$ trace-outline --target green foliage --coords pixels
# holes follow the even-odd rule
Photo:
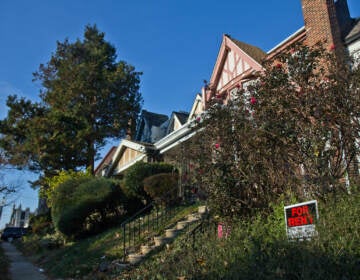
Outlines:
[[[125,193],[129,196],[135,197],[141,199],[146,199],[147,196],[144,190],[143,181],[145,178],[159,173],[170,173],[175,170],[172,165],[164,163],[155,163],[137,162],[126,170],[123,181],[123,185]]]
[[[96,151],[103,146],[107,138],[115,138],[123,136],[128,128],[129,120],[135,120],[140,108],[142,100],[139,92],[140,72],[136,72],[134,67],[123,61],[116,61],[116,50],[110,43],[105,40],[105,34],[99,31],[96,26],[86,26],[83,40],[78,39],[72,43],[67,40],[63,42],[57,42],[56,50],[46,64],[41,64],[38,71],[34,75],[34,80],[40,82],[42,87],[39,96],[41,101],[37,103],[15,96],[9,96],[7,102],[9,108],[8,115],[4,120],[0,121],[0,147],[4,149],[6,156],[11,164],[22,167],[26,166],[42,172],[45,177],[52,176],[60,170],[76,170],[89,167],[92,173],[94,169],[94,161],[96,157]]]
[[[166,173],[160,173],[155,175],[148,177],[143,180],[144,189],[147,194],[158,204],[165,206],[174,204],[178,198],[178,174]]]
[[[23,254],[37,260],[45,270],[47,275],[54,278],[61,278],[66,279],[70,278],[79,279],[111,279],[124,271],[116,266],[110,264],[108,272],[99,272],[99,266],[103,263],[109,263],[115,260],[117,261],[123,257],[123,229],[121,225],[116,225],[97,235],[72,242],[65,242],[60,234],[54,234],[43,236],[33,235],[25,236],[22,242],[18,243],[17,246]],[[172,219],[168,220],[161,220],[159,225],[163,230],[178,220],[198,209],[196,205],[176,208]],[[149,233],[147,224],[142,224],[141,232],[145,234]],[[135,220],[132,225],[136,228],[143,220],[143,216],[139,220]],[[152,217],[156,217],[156,212],[154,212]]]
[[[310,196],[323,197],[326,193],[336,191],[346,191],[345,184],[341,181],[354,163],[359,150],[355,143],[360,131],[360,120],[358,116],[360,111],[360,69],[350,70],[347,64],[337,61],[332,53],[327,52],[319,47],[310,48],[305,46],[299,46],[286,53],[280,54],[277,58],[277,62],[267,61],[264,65],[264,71],[253,80],[244,83],[242,89],[233,88],[233,98],[223,105],[223,101],[215,96],[206,113],[194,128],[198,133],[185,143],[186,156],[191,165],[190,172],[192,183],[207,193],[212,210],[224,216],[234,216],[247,214],[255,208],[268,208],[270,203],[277,202],[282,193],[294,193],[299,198]]]
[[[50,177],[46,177],[44,180],[45,187],[41,190],[41,195],[46,198],[47,205],[51,208],[53,199],[52,198],[54,192],[59,185],[71,179],[82,178],[92,178],[92,176],[89,170],[84,171],[78,171],[78,172],[71,170],[67,171],[63,170],[58,173],[58,175]]]
[[[319,235],[311,241],[289,242],[286,237],[283,209],[281,205],[276,205],[270,214],[262,211],[247,219],[232,221],[230,237],[218,239],[214,230],[214,224],[196,235],[196,243],[191,237],[176,240],[169,248],[153,256],[136,268],[130,271],[124,279],[178,279],[182,277],[186,279],[313,279],[357,279],[360,274],[359,260],[360,256],[359,235],[360,231],[359,210],[360,197],[358,193],[350,196],[343,194],[336,197],[328,196],[326,204],[320,203],[320,219],[316,226]]]
[[[38,235],[43,236],[54,232],[54,228],[51,217],[51,213],[49,212],[47,212],[47,213],[31,217],[29,224],[31,225],[32,233]]]
[[[53,196],[52,218],[56,229],[69,238],[77,238],[103,230],[113,222],[121,218],[125,213],[125,207],[126,199],[117,181],[101,178],[79,177],[70,179],[59,185],[54,191]]]

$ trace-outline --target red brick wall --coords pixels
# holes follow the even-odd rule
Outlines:
[[[341,47],[342,45],[339,27],[338,22],[336,17],[336,13],[334,0],[301,0],[306,32],[306,44],[311,46],[319,42],[324,42],[325,46],[329,47],[333,45],[337,48]]]

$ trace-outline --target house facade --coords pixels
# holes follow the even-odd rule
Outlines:
[[[204,96],[203,95],[204,107],[207,108],[211,99],[216,98],[225,104],[231,97],[233,92],[236,92],[238,88],[246,88],[247,83],[253,79],[255,73],[262,71],[261,63],[265,60],[276,60],[276,56],[295,44],[304,44],[310,46],[320,43],[324,45],[325,49],[334,49],[339,57],[344,59],[344,54],[348,54],[354,58],[355,62],[359,60],[360,54],[360,18],[355,19],[350,17],[347,0],[301,0],[303,16],[305,25],[286,38],[267,52],[265,52],[259,48],[245,43],[232,38],[228,35],[224,35],[220,49],[210,81],[209,85],[203,88]]]
[[[183,132],[190,132],[188,128],[189,113],[185,112],[172,112],[170,117],[163,115],[150,112],[143,110],[137,122],[137,129],[134,137],[128,136],[124,139],[122,139],[118,147],[112,147],[95,170],[95,174],[98,176],[113,177],[121,177],[124,171],[138,161],[150,162],[163,161],[165,152],[169,146],[184,136]]]
[[[139,120],[135,137],[129,137],[121,141],[115,152],[107,155],[107,164],[100,164],[97,170],[104,170],[106,165],[106,172],[102,171],[104,176],[118,176],[134,163],[141,160],[149,162],[158,160],[171,161],[170,153],[179,147],[179,144],[189,139],[195,132],[191,129],[192,123],[199,116],[205,112],[215,98],[218,103],[226,104],[240,88],[246,90],[247,85],[252,82],[258,73],[263,71],[262,62],[266,60],[276,60],[277,55],[283,52],[293,44],[304,44],[311,46],[320,43],[327,49],[335,49],[336,55],[344,57],[346,52],[354,58],[356,63],[360,57],[360,19],[351,18],[346,0],[301,0],[304,21],[304,25],[270,50],[266,52],[257,47],[235,39],[228,34],[223,35],[222,41],[212,74],[208,83],[202,88],[201,93],[196,95],[190,114],[175,112],[169,117],[144,111]]]

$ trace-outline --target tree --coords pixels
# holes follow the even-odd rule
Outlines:
[[[277,57],[277,61],[268,61],[264,63],[264,71],[244,88],[238,91],[238,96],[226,105],[214,104],[194,128],[197,132],[196,136],[187,143],[187,153],[191,158],[191,171],[194,182],[207,192],[212,210],[226,216],[230,216],[247,213],[254,208],[267,208],[270,202],[274,202],[284,195],[295,195],[299,198],[320,197],[331,191],[348,191],[342,180],[351,170],[351,165],[356,164],[356,157],[359,153],[359,149],[360,73],[358,68],[350,69],[349,64],[336,60],[334,54],[319,47],[310,48],[305,46],[298,46]]]
[[[55,228],[66,236],[78,238],[87,234],[102,231],[108,226],[121,220],[127,212],[127,199],[122,191],[118,181],[101,177],[101,178],[85,176],[77,176],[79,177],[70,178],[61,183],[53,192],[53,201],[51,212],[53,221]]]
[[[3,150],[0,149],[0,197],[3,198],[12,193],[16,192],[17,189],[18,188],[14,186],[6,183],[4,180],[4,175],[3,171],[8,168],[7,160],[4,154]],[[1,207],[3,206],[4,202],[5,201],[0,200],[0,219],[1,217]]]
[[[8,117],[0,122],[0,131],[2,135],[0,143],[11,163],[17,166],[27,166],[33,169],[41,171],[47,176],[51,176],[62,170],[88,168],[93,172],[97,149],[105,145],[107,139],[122,137],[128,129],[133,129],[134,122],[141,106],[141,96],[139,92],[140,72],[136,72],[134,67],[123,61],[116,61],[116,49],[104,39],[104,33],[100,32],[96,26],[86,26],[83,40],[77,40],[71,44],[67,39],[63,42],[57,42],[57,48],[47,64],[41,64],[38,71],[34,75],[34,81],[39,81],[42,87],[40,91],[40,102],[36,103],[14,96],[9,96],[7,102],[9,109]]]

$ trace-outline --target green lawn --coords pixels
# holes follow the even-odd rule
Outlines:
[[[232,221],[230,234],[227,238],[217,239],[216,228],[217,222],[213,223],[202,232],[197,232],[195,240],[191,235],[183,234],[163,249],[150,254],[146,260],[137,266],[133,266],[121,271],[114,270],[103,273],[97,271],[100,263],[122,258],[122,242],[121,227],[116,227],[96,236],[72,243],[67,244],[61,248],[54,250],[46,250],[36,255],[36,260],[47,272],[51,276],[59,278],[92,279],[217,279],[332,279],[360,279],[360,201],[360,193],[349,195],[342,195],[332,196],[323,201],[319,201],[320,218],[316,225],[318,234],[312,241],[290,242],[286,238],[283,205],[274,206],[272,214],[260,212],[251,217]],[[197,209],[192,207],[182,209],[170,223]],[[35,244],[29,238],[23,245],[24,249],[31,244]]]
[[[114,260],[122,261],[123,255],[123,244],[122,227],[116,226],[98,235],[74,242],[67,243],[59,248],[50,250],[45,249],[40,245],[42,242],[39,236],[30,235],[25,237],[23,242],[17,244],[18,248],[22,251],[41,267],[44,268],[47,274],[52,277],[68,277],[77,278],[87,275],[91,275],[97,279],[101,279],[106,274],[97,272],[101,263],[108,263]],[[197,204],[190,206],[186,206],[178,207],[174,215],[171,219],[166,221],[166,224],[171,224],[192,212],[197,210]],[[165,224],[157,231],[161,231],[166,226]],[[134,224],[135,226],[139,223],[135,220]],[[42,240],[46,239],[42,236]],[[138,245],[141,244],[139,240]]]
[[[326,201],[319,201],[319,208],[320,216],[317,225],[318,236],[309,241],[288,242],[285,231],[284,214],[282,205],[275,206],[273,214],[267,215],[260,213],[250,218],[234,221],[231,225],[231,232],[229,237],[220,239],[216,237],[213,226],[208,228],[204,233],[197,233],[194,249],[192,238],[180,237],[165,250],[153,255],[143,263],[114,279],[240,279],[307,279],[311,280],[334,279],[360,279],[360,193],[351,195],[339,195],[335,197],[328,197]]]

